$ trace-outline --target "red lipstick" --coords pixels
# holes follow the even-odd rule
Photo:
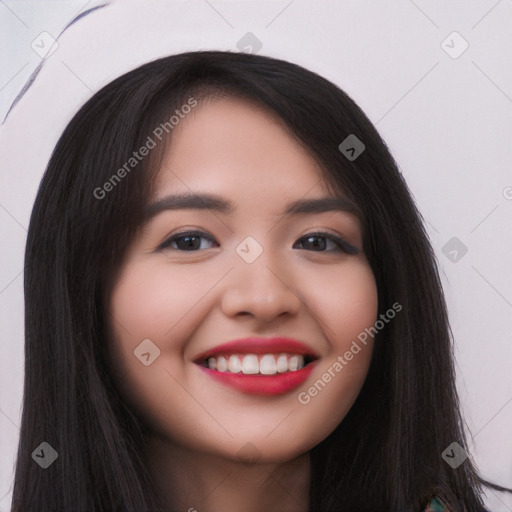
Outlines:
[[[264,395],[275,395],[285,393],[301,385],[307,378],[311,372],[318,355],[304,343],[288,338],[256,338],[252,337],[232,341],[222,344],[199,354],[195,361],[207,375],[224,384],[246,393]]]

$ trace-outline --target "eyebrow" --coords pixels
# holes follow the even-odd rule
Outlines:
[[[210,210],[225,214],[231,214],[236,208],[236,204],[229,201],[217,195],[205,193],[188,193],[182,194],[170,195],[150,204],[146,209],[145,214],[146,221],[148,221],[156,215],[167,210],[189,209]],[[357,215],[359,211],[355,204],[347,198],[339,197],[321,197],[323,198],[305,199],[300,199],[289,204],[281,213],[282,216],[287,215],[323,213],[334,211],[339,211],[351,213]]]

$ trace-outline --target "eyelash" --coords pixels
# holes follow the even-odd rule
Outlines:
[[[314,237],[317,238],[325,238],[331,240],[338,248],[338,250],[330,251],[311,251],[314,252],[344,252],[348,254],[356,254],[360,251],[355,247],[347,242],[342,238],[329,232],[318,231],[316,232],[308,233],[300,238],[298,241]],[[167,239],[156,249],[159,250],[163,250],[168,249],[180,251],[180,249],[171,248],[170,245],[177,240],[188,237],[200,237],[205,238],[213,242],[215,242],[214,238],[201,231],[193,231],[185,231],[178,233]],[[202,249],[188,251],[184,250],[181,252],[198,252]]]

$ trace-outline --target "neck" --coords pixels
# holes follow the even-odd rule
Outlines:
[[[148,442],[146,454],[149,471],[156,484],[157,491],[165,504],[169,511],[208,512],[262,512],[306,512],[308,508],[310,477],[310,462],[308,453],[283,463],[249,464],[241,461],[224,459],[218,456],[202,453],[153,437]]]

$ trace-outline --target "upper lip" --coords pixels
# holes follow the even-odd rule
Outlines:
[[[308,356],[316,360],[319,356],[314,350],[303,342],[291,338],[281,337],[264,338],[258,337],[248,337],[248,338],[232,340],[204,351],[195,358],[195,362],[200,362],[205,360],[218,354],[255,354],[290,353]]]

